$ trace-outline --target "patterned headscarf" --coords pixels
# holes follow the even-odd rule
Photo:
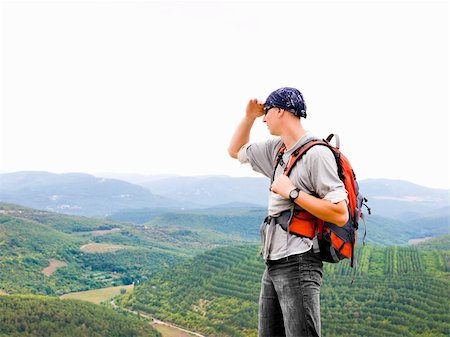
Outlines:
[[[306,105],[303,98],[301,92],[297,89],[289,87],[284,87],[276,90],[271,93],[268,97],[264,105],[266,110],[270,108],[275,107],[283,109],[292,112],[295,116],[300,117],[306,118]]]

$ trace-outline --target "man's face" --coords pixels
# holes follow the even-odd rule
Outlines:
[[[265,114],[263,120],[263,122],[267,124],[270,133],[273,135],[277,136],[279,132],[276,132],[276,127],[278,118],[277,117],[277,113],[280,109],[276,107],[265,107],[264,110]]]

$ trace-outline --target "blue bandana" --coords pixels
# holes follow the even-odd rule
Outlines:
[[[268,97],[264,105],[266,110],[270,108],[275,107],[283,109],[292,112],[295,116],[300,117],[306,118],[306,105],[304,101],[303,97],[300,91],[294,88],[288,87],[284,87],[276,90],[271,93]]]

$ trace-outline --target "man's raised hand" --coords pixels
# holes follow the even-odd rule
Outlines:
[[[256,99],[251,99],[247,105],[246,109],[246,113],[247,117],[250,117],[255,119],[264,115],[264,104],[260,101]]]

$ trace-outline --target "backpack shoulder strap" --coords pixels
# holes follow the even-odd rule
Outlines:
[[[284,171],[284,174],[288,176],[290,173],[296,162],[304,155],[305,155],[308,150],[317,145],[322,145],[326,146],[330,148],[331,147],[329,143],[324,140],[320,140],[316,139],[318,140],[312,140],[301,146],[295,150],[292,154],[286,167]]]
[[[283,142],[277,152],[277,154],[274,160],[273,166],[274,170],[275,170],[278,165],[282,162],[282,157],[286,149],[286,147],[284,143]]]
[[[330,134],[325,140],[315,139],[311,140],[297,148],[292,154],[286,167],[285,166],[284,174],[288,176],[296,162],[310,149],[314,146],[318,145],[322,145],[326,146],[331,149],[334,155],[338,165],[338,172],[341,179],[342,179],[342,175],[341,170],[342,170],[339,166],[340,162],[338,153],[336,153],[335,148],[339,153],[340,141],[338,134]],[[276,168],[281,162],[283,166],[284,165],[282,157],[286,149],[285,144],[282,144],[278,151],[274,161],[272,177],[272,182],[274,181]],[[329,142],[335,137],[336,146],[333,147]]]
[[[282,158],[284,153],[286,149],[286,147],[284,143],[283,142],[277,152],[277,154],[274,160],[273,167],[272,175],[271,180],[271,184],[272,184],[275,178],[275,173],[278,165],[280,164],[284,165],[283,159]]]

